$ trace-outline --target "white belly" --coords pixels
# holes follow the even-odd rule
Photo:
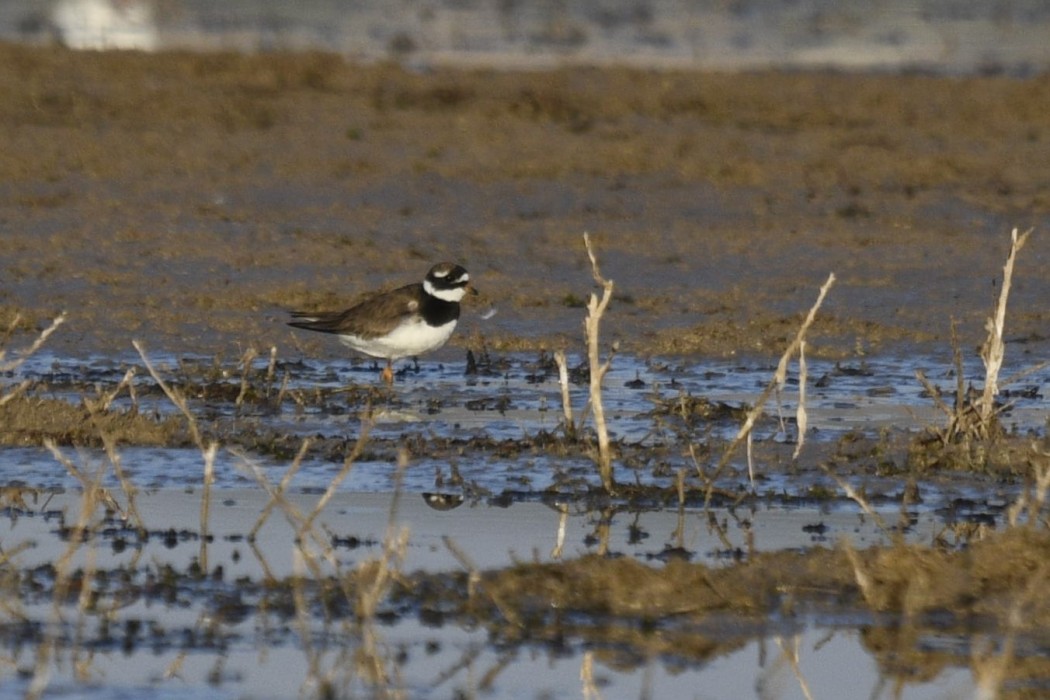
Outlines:
[[[417,356],[436,349],[444,345],[451,336],[456,326],[456,320],[441,326],[431,326],[419,320],[402,323],[388,336],[379,338],[365,339],[352,335],[339,335],[341,342],[351,348],[370,356],[393,360]]]

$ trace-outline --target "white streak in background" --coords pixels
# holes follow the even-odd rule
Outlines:
[[[63,43],[70,48],[102,50],[107,49],[130,49],[151,51],[158,48],[158,33],[151,4],[142,0],[60,0],[53,9],[51,19]]]

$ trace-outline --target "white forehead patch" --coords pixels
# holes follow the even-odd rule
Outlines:
[[[433,275],[438,278],[444,278],[449,274],[450,270],[442,268],[443,269],[434,270]]]

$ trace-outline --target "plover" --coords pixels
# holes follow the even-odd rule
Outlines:
[[[390,385],[393,381],[392,363],[400,358],[413,357],[437,349],[446,343],[455,329],[460,313],[460,303],[467,292],[477,293],[470,285],[468,271],[458,264],[444,262],[433,265],[423,281],[371,296],[347,310],[331,312],[293,312],[294,319],[288,325],[303,329],[336,334],[342,343],[355,350],[373,357],[385,359],[387,363],[382,373],[383,381]]]

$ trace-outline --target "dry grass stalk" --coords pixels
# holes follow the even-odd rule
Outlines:
[[[32,344],[26,349],[21,351],[16,359],[7,360],[5,346],[21,319],[20,315],[16,314],[0,343],[0,373],[10,373],[15,371],[43,346],[47,339],[66,319],[66,313],[62,312],[59,316],[52,320],[51,324],[41,332]],[[0,406],[14,399],[26,390],[31,384],[31,380],[24,380],[5,393],[0,386]]]
[[[797,443],[791,459],[797,460],[805,443],[805,437],[808,426],[808,415],[806,409],[806,390],[808,375],[805,354],[806,343],[803,339],[799,344],[799,380],[798,403],[796,415],[797,435]]]
[[[559,382],[565,430],[566,435],[571,439],[575,438],[576,432],[573,418],[569,387],[568,371],[566,353],[560,349],[554,352],[554,357],[559,373]]]
[[[593,651],[588,650],[584,653],[584,657],[581,663],[580,675],[580,679],[582,683],[582,692],[584,700],[601,700],[602,696],[594,677],[593,666]]]
[[[301,467],[302,461],[311,443],[310,438],[305,438],[302,443],[292,463],[286,471],[275,490],[278,494],[283,494],[290,484],[292,479]],[[258,532],[268,519],[273,509],[277,504],[276,498],[271,496],[249,534],[249,538],[254,539]]]
[[[136,503],[137,488],[131,482],[123,468],[122,460],[114,439],[110,433],[103,428],[102,413],[108,410],[114,400],[125,388],[131,393],[135,374],[134,367],[127,371],[122,379],[114,389],[94,399],[82,398],[83,403],[101,440],[109,462],[127,500],[126,514],[121,509],[123,519],[130,519],[141,531],[146,528],[138,511]]]
[[[740,492],[723,489],[716,487],[715,480],[718,475],[714,468],[710,474],[705,471],[704,466],[705,462],[697,452],[695,445],[690,442],[686,444],[688,452],[699,479],[703,483],[705,492],[705,507],[709,505],[711,499],[716,493],[722,496],[731,502],[738,503],[745,498],[746,494]]]
[[[930,428],[930,432],[937,437],[942,446],[946,447],[956,442],[978,438],[983,431],[979,428],[981,424],[966,384],[961,347],[958,335],[956,323],[953,319],[951,326],[951,340],[953,351],[953,366],[956,379],[955,396],[950,406],[944,398],[941,390],[927,378],[922,370],[916,370],[914,374],[938,409],[944,413],[947,420],[945,427],[941,429]]]
[[[62,311],[51,323],[47,328],[43,330],[29,347],[21,351],[18,358],[13,360],[6,360],[6,349],[0,347],[0,372],[12,372],[18,369],[26,361],[41,348],[51,334],[66,321],[66,313]],[[4,345],[21,319],[21,316],[16,314],[5,336],[4,341],[0,346]]]
[[[810,309],[795,338],[782,355],[773,378],[749,412],[736,436],[721,458],[712,480],[724,470],[735,451],[744,440],[748,438],[758,418],[763,414],[766,404],[773,393],[780,390],[786,382],[788,366],[792,357],[799,351],[805,341],[805,336],[835,279],[835,274],[831,273],[820,289],[816,302]],[[708,500],[712,497],[709,487]],[[803,439],[800,433],[799,442]]]
[[[72,530],[67,547],[54,563],[54,582],[51,620],[37,649],[33,674],[24,697],[28,700],[37,700],[42,697],[47,688],[50,678],[50,669],[58,642],[60,624],[63,618],[62,605],[67,598],[73,582],[72,560],[76,553],[90,537],[86,534],[101,526],[101,521],[94,520],[100,504],[107,503],[103,497],[105,490],[101,485],[105,470],[100,468],[91,481],[84,478],[85,489],[81,497],[80,508],[76,523]],[[90,597],[82,589],[78,598],[78,619],[84,618]],[[90,557],[80,579],[82,586],[89,588],[94,574]],[[54,454],[58,448],[48,439],[45,443]]]
[[[974,643],[971,655],[971,666],[978,687],[974,697],[991,700],[1002,696],[1002,689],[1007,672],[1014,661],[1019,631],[1031,625],[1025,618],[1026,611],[1035,603],[1045,599],[1046,582],[1050,573],[1050,564],[1042,562],[1038,568],[1032,572],[1023,591],[1015,593],[1002,623],[1006,630],[1004,638],[996,644],[991,643],[984,645]],[[999,650],[998,656],[994,656],[994,650]]]
[[[749,482],[754,489],[754,470],[753,447],[753,433],[749,431],[746,437],[746,444],[745,453],[748,470]]]
[[[584,240],[595,281],[602,287],[602,296],[600,300],[595,293],[591,294],[587,305],[588,313],[585,324],[590,372],[590,404],[594,417],[595,428],[598,439],[598,463],[600,476],[605,490],[611,492],[615,487],[612,471],[611,453],[602,395],[602,383],[611,363],[611,355],[604,363],[600,362],[599,344],[601,320],[612,298],[614,283],[602,276],[592,247],[589,235],[585,232]]]
[[[550,554],[551,559],[557,561],[561,559],[563,554],[566,536],[569,513],[568,507],[563,504],[558,504],[559,518],[555,544]]]
[[[355,612],[360,620],[374,620],[380,602],[385,598],[393,582],[400,574],[400,569],[404,560],[410,534],[409,528],[391,525],[384,536],[382,553],[379,557],[363,561],[357,567],[356,586],[353,597]]]
[[[302,525],[304,530],[312,528],[314,522],[334,495],[338,488],[352,470],[355,463],[363,451],[370,433],[371,423],[362,420],[360,434],[352,449],[344,458],[343,464],[340,470],[331,480],[326,490]],[[404,467],[399,467],[398,476],[400,471]]]
[[[790,646],[786,645],[783,638],[778,636],[776,639],[777,644],[788,663],[799,685],[804,697],[808,700],[813,700],[814,697],[802,672],[799,660],[800,656],[799,652],[801,639],[799,635],[795,635]]]
[[[270,498],[267,508],[267,513],[275,506],[281,509],[287,522],[299,533],[303,533],[313,540],[320,552],[330,564],[335,566],[336,562],[331,544],[312,527],[302,527],[306,520],[301,510],[285,496],[283,487],[279,490],[273,486],[259,465],[247,455],[237,450],[230,450],[240,459],[241,467],[249,472],[260,486],[266,491]],[[307,538],[301,534],[298,540],[298,550],[302,551],[304,563],[308,565],[316,578],[320,578],[322,574],[321,568],[315,557],[306,550]],[[260,519],[256,524],[256,531],[264,521]]]
[[[1033,456],[1030,462],[1031,469],[1034,479],[1033,483],[1026,486],[1015,501],[1007,510],[1008,523],[1012,528],[1020,525],[1022,513],[1026,516],[1026,521],[1029,526],[1033,526],[1039,522],[1040,514],[1046,503],[1048,491],[1050,491],[1050,453],[1041,448],[1037,443],[1032,443],[1030,448]]]
[[[95,483],[88,478],[61,450],[51,437],[43,438],[43,445],[50,451],[52,455],[66,470],[72,476],[79,482],[83,491],[87,492],[96,488]],[[126,511],[104,487],[98,486],[95,498],[103,503],[105,507],[125,518],[127,517]]]
[[[204,455],[210,447],[206,445],[195,417],[190,410],[187,400],[179,391],[165,382],[156,371],[150,362],[141,344],[137,340],[133,340],[132,344],[139,354],[148,372],[169,399],[179,410],[186,419],[191,438],[194,443]]]
[[[265,385],[266,389],[265,394],[268,399],[272,393],[272,389],[276,374],[277,362],[277,350],[276,346],[271,346],[270,350],[269,359],[265,381]]]
[[[84,398],[84,403],[88,408],[90,415],[102,442],[109,462],[125,496],[127,503],[127,508],[118,510],[122,515],[122,519],[131,521],[141,530],[145,530],[145,526],[137,508],[136,501],[138,490],[131,482],[123,468],[122,460],[115,441],[110,433],[102,428],[99,412],[94,408],[90,400]]]
[[[115,388],[108,392],[101,395],[94,400],[94,409],[100,412],[108,411],[112,403],[123,390],[127,389],[134,402],[134,387],[132,381],[136,374],[135,368],[129,368],[122,379]]]
[[[199,562],[203,571],[208,571],[207,547],[209,535],[209,522],[211,491],[214,481],[214,463],[218,447],[217,443],[212,442],[204,452],[204,466],[203,485],[200,512],[200,530],[199,535],[200,543]]]
[[[219,445],[213,440],[206,443],[200,430],[196,418],[191,411],[188,402],[181,392],[166,383],[159,375],[150,362],[142,346],[136,339],[131,342],[138,352],[148,372],[168,398],[185,417],[192,440],[201,452],[204,464],[203,479],[203,490],[200,515],[200,558],[199,562],[203,569],[207,571],[207,544],[211,489],[214,482],[214,464]],[[244,364],[246,378],[251,362],[246,353]],[[241,395],[246,391],[242,383]],[[238,396],[238,407],[242,397]],[[253,349],[248,353],[254,353]]]
[[[307,562],[305,553],[300,550],[293,550],[292,598],[295,612],[295,624],[299,637],[299,643],[308,662],[308,666],[303,683],[304,686],[314,686],[315,694],[321,696],[320,689],[331,681],[322,670],[320,662],[321,656],[315,649],[312,632],[310,625],[310,606],[307,599],[305,588]]]
[[[1004,330],[1007,303],[1012,282],[1013,270],[1017,253],[1022,249],[1031,233],[1032,228],[1019,236],[1018,229],[1014,228],[1011,233],[1011,249],[1004,267],[1003,278],[999,298],[992,316],[987,320],[986,328],[988,335],[981,352],[981,356],[986,372],[983,394],[977,406],[982,422],[987,423],[995,411],[994,401],[998,393],[998,380],[1005,354],[1005,345],[1002,338]]]
[[[446,535],[441,538],[446,547],[458,562],[468,573],[468,597],[473,598],[478,592],[482,584],[482,576],[480,570],[472,559],[471,559],[450,537]],[[500,596],[490,591],[484,591],[488,597],[508,622],[518,627],[524,626],[513,605],[507,605]],[[563,518],[567,518],[567,510],[563,506],[561,510]]]
[[[321,577],[321,568],[315,557],[306,548],[307,542],[311,540],[315,543],[321,556],[332,565],[338,565],[330,540],[317,531],[314,523],[350,471],[361,453],[368,438],[369,424],[363,424],[361,434],[351,451],[347,454],[340,472],[334,476],[325,492],[308,515],[304,515],[301,510],[286,497],[285,492],[300,467],[309,445],[309,441],[304,441],[296,457],[277,487],[272,484],[257,463],[245,454],[237,450],[231,451],[240,458],[242,468],[246,469],[270,497],[250,534],[252,539],[264,524],[275,507],[280,507],[286,520],[296,532],[296,537],[305,562],[317,578]]]
[[[249,347],[243,355],[241,360],[242,368],[240,388],[239,393],[235,400],[235,407],[240,408],[250,389],[250,376],[253,362],[258,356],[257,350],[253,347]]]
[[[468,573],[468,584],[467,595],[469,599],[473,598],[477,591],[477,587],[481,581],[481,575],[480,570],[470,556],[448,535],[443,535],[442,540],[444,545],[457,561]]]
[[[861,593],[868,605],[874,607],[879,597],[876,590],[876,582],[863,565],[858,554],[847,539],[842,539],[841,545],[849,561],[854,573],[854,577]]]
[[[885,532],[889,532],[892,530],[878,512],[874,510],[870,504],[863,495],[855,489],[847,482],[831,471],[829,467],[825,464],[821,464],[820,468],[834,480],[839,488],[853,501],[870,517],[871,517],[878,527]]]
[[[274,507],[279,507],[296,533],[296,546],[293,552],[295,567],[293,593],[296,611],[296,623],[309,664],[304,689],[324,698],[333,693],[341,674],[347,674],[346,683],[355,675],[370,687],[376,697],[399,697],[395,677],[397,669],[389,664],[375,629],[375,619],[379,606],[389,593],[394,581],[400,577],[409,537],[409,528],[396,526],[400,474],[407,464],[407,451],[399,455],[398,481],[381,554],[359,563],[351,573],[343,570],[331,542],[317,531],[316,520],[348,473],[364,446],[368,431],[364,429],[354,448],[347,454],[341,471],[333,477],[326,492],[307,516],[284,496],[292,478],[299,468],[310,443],[305,440],[292,465],[286,472],[277,488],[271,485],[259,466],[241,453],[241,462],[271,496],[252,533],[258,531]],[[333,576],[339,581],[342,593],[355,611],[353,633],[360,639],[360,645],[351,650],[342,650],[340,658],[327,671],[321,666],[323,648],[314,645],[309,625],[310,609],[306,585],[310,579],[323,586],[327,577],[321,561],[328,563]],[[252,542],[252,547],[268,572],[265,560]],[[306,546],[312,541],[317,547]]]

